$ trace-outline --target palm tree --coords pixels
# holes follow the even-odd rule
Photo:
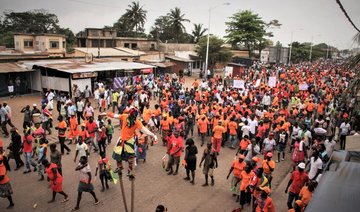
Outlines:
[[[180,37],[186,32],[185,28],[183,24],[183,22],[190,22],[190,20],[184,18],[185,14],[182,14],[180,8],[176,7],[175,8],[170,10],[170,11],[167,15],[169,18],[169,24],[172,29],[173,38],[174,37],[176,42],[178,42]]]
[[[143,6],[140,6],[139,1],[136,2],[134,1],[129,5],[127,6],[130,8],[126,9],[126,14],[125,12],[124,16],[127,20],[127,23],[129,23],[131,27],[132,31],[135,27],[136,36],[138,33],[139,29],[143,29],[145,23],[147,19],[146,18],[147,11],[143,9]]]
[[[199,39],[204,36],[204,35],[207,30],[207,28],[203,28],[203,24],[194,24],[194,29],[192,31],[193,42],[196,43],[198,43]]]

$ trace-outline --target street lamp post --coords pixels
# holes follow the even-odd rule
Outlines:
[[[311,62],[312,57],[313,43],[314,36],[312,36],[311,39],[310,47],[309,62]],[[316,36],[321,36],[321,34],[317,34]]]
[[[289,52],[289,64],[291,64],[292,51],[293,47],[292,49],[293,37],[294,31],[291,31],[291,40]],[[302,31],[303,29],[304,28],[300,28],[295,31]]]
[[[209,10],[208,27],[207,39],[206,54],[204,73],[204,78],[206,78],[208,69],[208,63],[209,51],[209,47],[210,31],[211,16],[211,12],[213,8],[214,9],[220,6],[226,5],[230,5],[230,3],[224,3],[217,5],[213,7],[210,7]]]

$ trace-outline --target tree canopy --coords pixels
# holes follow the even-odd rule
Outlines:
[[[192,31],[192,42],[194,43],[198,43],[199,39],[204,36],[204,35],[207,30],[207,28],[203,28],[203,24],[194,24],[194,29]]]
[[[59,21],[57,16],[45,10],[32,10],[34,11],[18,12],[4,12],[3,16],[0,22],[0,45],[4,45],[8,47],[14,47],[13,39],[14,33],[49,33],[62,34],[67,36],[67,47],[70,49],[75,42],[75,37],[72,31],[68,28],[61,28],[59,25]]]
[[[228,22],[226,22],[227,27],[226,32],[227,33],[226,37],[229,43],[235,48],[238,48],[241,44],[248,50],[250,55],[255,48],[257,48],[261,54],[261,50],[265,48],[267,44],[271,43],[266,39],[273,36],[272,32],[268,32],[267,30],[275,27],[280,27],[281,25],[278,20],[272,20],[266,24],[259,15],[248,10],[244,10],[246,11],[241,11],[234,14],[229,18],[231,20]]]
[[[191,42],[192,38],[191,35],[187,34],[185,28],[183,24],[185,22],[190,22],[189,20],[185,18],[185,14],[182,14],[180,8],[176,7],[175,8],[170,10],[171,11],[164,16],[161,16],[156,19],[155,22],[150,31],[150,35],[154,38],[158,39],[163,42],[180,43],[184,43]]]
[[[219,63],[231,61],[231,58],[232,54],[228,48],[223,47],[224,43],[225,42],[221,39],[217,37],[212,35],[209,39],[209,48],[208,61],[208,65],[209,69],[213,69],[216,63],[221,62]],[[202,37],[197,44],[198,44],[196,51],[203,60],[205,60],[206,56],[207,37]]]

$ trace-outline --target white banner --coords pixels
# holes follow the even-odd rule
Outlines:
[[[299,90],[305,91],[303,90],[308,90],[308,85],[305,83],[301,84],[299,84]]]
[[[276,87],[276,77],[274,76],[270,77],[269,76],[268,86],[271,87]]]
[[[233,83],[233,87],[236,88],[241,88],[245,89],[245,81],[243,80],[234,80]]]
[[[229,66],[226,66],[225,69],[225,77],[229,77],[231,75],[232,77],[233,73],[233,67]]]

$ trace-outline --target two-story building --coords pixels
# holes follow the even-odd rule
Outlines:
[[[77,36],[77,43],[78,47],[83,47],[90,48],[97,47],[104,48],[108,48],[123,47],[142,51],[146,51],[157,50],[157,41],[153,39],[144,38],[122,37],[117,37],[117,32],[111,29],[93,28],[87,28]]]
[[[66,50],[66,36],[57,34],[32,34],[20,33],[14,35],[14,38],[15,50],[18,51],[26,53],[31,52],[39,52],[46,53],[51,57],[64,57]]]

